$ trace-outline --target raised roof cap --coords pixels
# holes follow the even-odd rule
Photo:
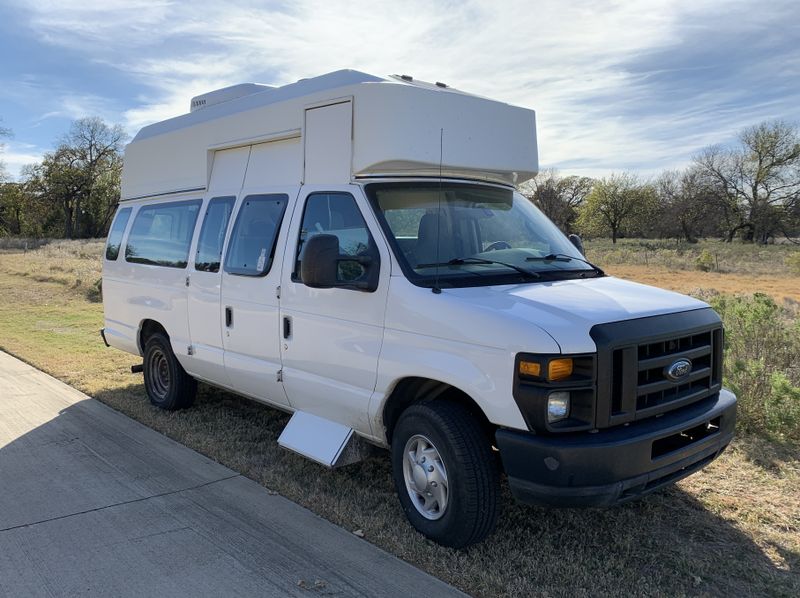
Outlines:
[[[209,92],[193,97],[190,102],[190,112],[194,112],[201,109],[241,97],[268,90],[275,88],[273,86],[251,83],[243,83],[230,86]]]

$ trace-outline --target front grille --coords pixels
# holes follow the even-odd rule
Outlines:
[[[598,346],[598,390],[597,427],[607,427],[655,416],[701,400],[721,389],[722,329],[718,316],[709,309],[597,326],[591,332]],[[667,376],[668,367],[683,358],[692,362],[690,371],[675,382]],[[651,334],[642,334],[650,329]]]

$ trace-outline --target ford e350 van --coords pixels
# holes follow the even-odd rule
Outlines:
[[[126,148],[121,201],[108,238],[103,275],[106,344],[141,357],[146,391],[153,404],[165,409],[188,408],[201,381],[293,413],[278,443],[328,467],[356,463],[372,444],[389,449],[398,496],[413,527],[443,545],[460,547],[479,541],[492,531],[498,513],[500,474],[520,501],[561,506],[611,505],[637,498],[697,471],[717,457],[733,437],[736,398],[722,387],[723,330],[716,312],[694,298],[606,276],[531,203],[514,189],[538,171],[535,112],[403,76],[383,78],[342,70],[277,88],[245,83],[191,99],[191,113],[143,128]]]

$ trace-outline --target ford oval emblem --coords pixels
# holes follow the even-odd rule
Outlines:
[[[688,359],[682,358],[675,361],[664,369],[664,373],[665,377],[674,382],[679,382],[691,372],[692,368],[692,362]]]

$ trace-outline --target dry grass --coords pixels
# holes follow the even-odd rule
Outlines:
[[[608,238],[586,241],[587,258],[602,267],[611,275],[688,294],[744,294],[763,293],[769,295],[779,302],[800,302],[800,276],[795,264],[800,258],[800,247],[789,244],[762,246],[738,243],[727,244],[714,240],[705,240],[695,244],[677,244],[673,241],[659,241],[636,239],[622,239],[614,246]],[[707,261],[702,261],[701,256],[707,256]]]
[[[69,276],[38,282],[25,268],[48,270],[52,262],[69,263],[78,271],[98,272],[95,258],[31,253],[0,255],[0,346],[128,415],[267,486],[347,529],[364,529],[366,539],[470,593],[483,596],[712,595],[800,596],[800,461],[796,448],[753,438],[740,439],[712,466],[674,487],[633,504],[609,510],[562,510],[533,508],[507,502],[496,533],[484,543],[464,551],[447,550],[424,539],[407,524],[394,494],[387,458],[381,454],[362,464],[331,472],[277,447],[276,440],[288,416],[267,407],[203,386],[194,409],[168,414],[149,406],[139,377],[128,373],[135,357],[105,348],[96,333],[102,325],[102,306],[87,300],[84,290],[69,283]]]
[[[602,266],[625,265],[647,266],[670,271],[705,271],[753,276],[796,276],[795,263],[800,255],[800,246],[788,243],[762,246],[738,242],[726,243],[712,239],[706,239],[694,244],[678,243],[672,240],[623,239],[614,244],[608,239],[594,239],[585,243],[588,258]]]
[[[609,273],[614,276],[679,292],[697,295],[701,290],[705,293],[734,294],[744,294],[763,293],[771,296],[779,302],[800,302],[800,276],[780,275],[761,275],[731,274],[690,270],[674,270],[663,267],[632,264],[614,264],[607,266],[598,263]]]

